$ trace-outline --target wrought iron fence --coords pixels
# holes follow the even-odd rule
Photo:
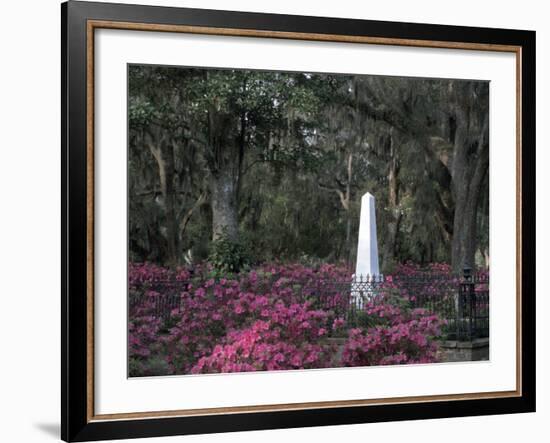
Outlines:
[[[458,308],[456,313],[456,317],[458,324],[456,329],[458,337],[480,338],[489,336],[489,278],[487,274],[473,275],[466,269],[460,285],[458,296]]]
[[[332,280],[312,279],[306,282],[286,281],[297,299],[311,302],[313,307],[331,311],[335,317],[343,317],[348,327],[361,326],[366,319],[364,307],[381,303],[396,303],[413,309],[420,308],[447,321],[443,331],[445,339],[454,340],[470,340],[489,336],[489,277],[487,273],[472,273],[470,269],[465,269],[463,275],[457,276],[429,273],[411,275],[373,276],[359,276],[349,280],[336,281]],[[153,315],[166,320],[172,311],[181,307],[182,294],[188,287],[189,281],[154,281],[132,288],[129,292],[129,309],[131,310],[147,301],[152,309]],[[266,279],[255,286],[255,290],[264,293],[269,292],[275,281]]]

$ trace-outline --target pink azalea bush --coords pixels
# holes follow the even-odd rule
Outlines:
[[[437,346],[434,339],[440,335],[443,322],[435,315],[431,315],[422,309],[407,310],[388,304],[378,304],[368,303],[365,309],[366,314],[381,321],[378,325],[368,328],[350,328],[348,339],[344,346],[341,362],[343,366],[361,366],[424,363],[431,363],[436,361]]]
[[[130,262],[128,269],[128,281],[130,290],[139,288],[159,282],[176,281],[186,281],[190,278],[191,274],[190,270],[182,267],[174,271],[168,269],[151,263],[134,263]]]
[[[174,325],[163,339],[167,352],[167,360],[174,373],[205,372],[217,372],[214,367],[225,366],[224,372],[243,355],[231,355],[233,347],[247,337],[257,336],[260,325],[256,320],[263,320],[261,343],[248,341],[248,347],[257,346],[265,357],[261,362],[253,362],[257,370],[272,368],[287,369],[297,367],[311,367],[313,363],[312,353],[317,352],[315,360],[318,367],[327,353],[319,343],[328,330],[328,325],[335,313],[329,309],[316,309],[297,288],[313,278],[329,278],[333,272],[338,272],[337,268],[321,267],[316,274],[307,268],[270,266],[240,276],[240,280],[218,279],[207,279],[198,285],[191,282],[181,296],[181,307],[173,311],[170,320]],[[220,354],[220,346],[230,354],[227,362],[216,361],[227,357],[225,352]],[[283,352],[286,356],[283,363],[278,352]],[[213,354],[209,360],[200,360]],[[299,360],[298,355],[303,355],[303,361]],[[246,356],[250,361],[254,354]],[[273,359],[269,359],[269,353],[273,354]]]
[[[404,263],[397,266],[393,274],[386,277],[386,288],[397,290],[402,297],[406,298],[413,303],[417,301],[421,303],[427,299],[439,298],[452,297],[454,293],[454,288],[460,283],[460,278],[452,275],[452,271],[450,265],[443,263],[432,263],[422,268],[418,265],[413,263]],[[408,282],[412,280],[416,282],[413,293]]]
[[[162,320],[152,314],[153,302],[153,298],[159,295],[150,291],[146,299],[143,303],[132,310],[128,328],[128,344],[130,373],[137,373],[141,375],[157,375],[158,370],[157,366],[159,361],[164,365],[164,359],[159,339]]]
[[[314,267],[297,264],[270,264],[226,278],[213,278],[208,264],[171,271],[151,264],[131,264],[129,269],[130,305],[129,334],[130,376],[279,370],[426,362],[435,360],[435,338],[439,333],[441,322],[434,316],[421,310],[408,308],[402,296],[396,304],[393,283],[388,282],[388,291],[382,291],[373,302],[366,304],[361,313],[363,320],[359,328],[349,330],[344,317],[349,307],[349,286],[330,286],[329,282],[350,282],[351,272],[346,267],[326,264]],[[168,281],[178,283],[169,287],[177,302],[167,317],[159,317],[157,307],[163,298],[162,283]],[[344,337],[343,352],[337,352],[337,345],[328,337]]]
[[[327,332],[321,325],[326,317],[322,311],[309,311],[306,306],[294,305],[288,308],[280,306],[276,309],[277,313],[269,316],[269,320],[258,320],[245,329],[229,332],[223,344],[216,345],[210,355],[201,358],[191,370],[192,373],[212,373],[269,370],[302,369],[328,367],[334,351],[331,346],[322,343],[321,340]]]

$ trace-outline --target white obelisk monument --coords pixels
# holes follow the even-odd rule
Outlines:
[[[360,223],[359,228],[356,269],[355,274],[356,278],[378,276],[379,272],[378,250],[377,241],[376,219],[375,214],[375,199],[373,195],[367,192],[363,196],[361,200]]]
[[[379,268],[377,238],[375,207],[375,199],[373,195],[367,192],[361,199],[361,205],[356,267],[351,294],[355,304],[358,308],[362,308],[366,299],[370,299],[375,293],[369,287],[368,282],[376,279],[379,275]]]

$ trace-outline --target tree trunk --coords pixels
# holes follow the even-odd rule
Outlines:
[[[464,185],[464,191],[460,192],[460,196],[456,204],[455,209],[452,248],[452,267],[455,272],[460,273],[467,266],[475,269],[475,252],[477,248],[477,216],[480,192],[481,192],[483,176],[486,174],[488,166],[488,158],[487,161],[481,159],[476,168],[476,171],[471,181]]]
[[[176,206],[174,182],[174,175],[175,171],[174,166],[174,148],[172,144],[168,144],[163,152],[165,159],[165,182],[162,189],[165,205],[167,230],[168,250],[168,262],[171,267],[177,266],[179,257],[179,245],[178,222],[176,214]]]
[[[345,242],[347,254],[346,260],[347,264],[351,264],[352,263],[352,259],[353,249],[351,246],[351,222],[352,224],[351,217],[348,210],[347,212],[346,231],[346,237]]]
[[[179,238],[181,242],[183,241],[186,228],[192,217],[194,213],[200,206],[205,201],[206,195],[203,191],[195,202],[185,213],[181,219],[179,223]]]
[[[465,195],[455,207],[455,212],[452,248],[452,267],[455,272],[460,273],[466,267],[475,268],[475,246],[477,210],[477,205],[471,201],[474,197],[470,195]]]
[[[390,164],[388,174],[388,204],[390,219],[387,225],[387,233],[383,257],[383,267],[387,270],[393,266],[395,257],[397,237],[402,216],[399,207],[399,164],[393,141],[393,135],[390,131]]]
[[[211,197],[212,217],[212,240],[217,240],[224,235],[232,242],[238,241],[239,235],[239,190],[242,173],[246,135],[246,123],[244,114],[239,117],[239,123],[240,131],[235,131],[236,122],[235,115],[221,112],[213,106],[208,110],[208,127],[209,151],[207,157],[207,162],[210,175],[209,184]]]
[[[353,249],[351,245],[351,222],[352,224],[351,215],[351,183],[353,176],[353,155],[351,152],[348,154],[347,165],[347,180],[346,185],[345,198],[343,204],[345,210],[346,222],[346,236],[345,240],[347,255],[346,259],[348,264],[350,264],[352,260]]]
[[[238,241],[238,220],[237,197],[237,186],[230,168],[225,168],[212,175],[210,182],[212,213],[212,226],[213,240],[218,240],[224,233],[230,241]]]
[[[178,227],[176,212],[176,207],[174,181],[174,149],[173,145],[162,140],[155,144],[149,138],[147,144],[158,165],[160,188],[162,199],[162,205],[165,213],[166,227],[167,254],[166,258],[167,264],[171,267],[177,266],[179,254]]]
[[[455,200],[455,207],[453,227],[452,252],[452,267],[454,272],[459,273],[466,267],[475,268],[475,252],[477,248],[477,215],[482,185],[488,169],[489,156],[488,151],[488,145],[485,140],[488,122],[488,117],[486,116],[480,134],[476,154],[470,154],[467,135],[467,116],[460,110],[456,112],[457,118],[455,137],[455,157],[453,161],[453,192]]]

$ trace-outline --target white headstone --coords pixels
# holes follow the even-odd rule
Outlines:
[[[378,250],[377,241],[376,219],[375,214],[375,199],[373,195],[367,192],[361,199],[360,224],[359,229],[355,278],[378,276],[379,272]]]

